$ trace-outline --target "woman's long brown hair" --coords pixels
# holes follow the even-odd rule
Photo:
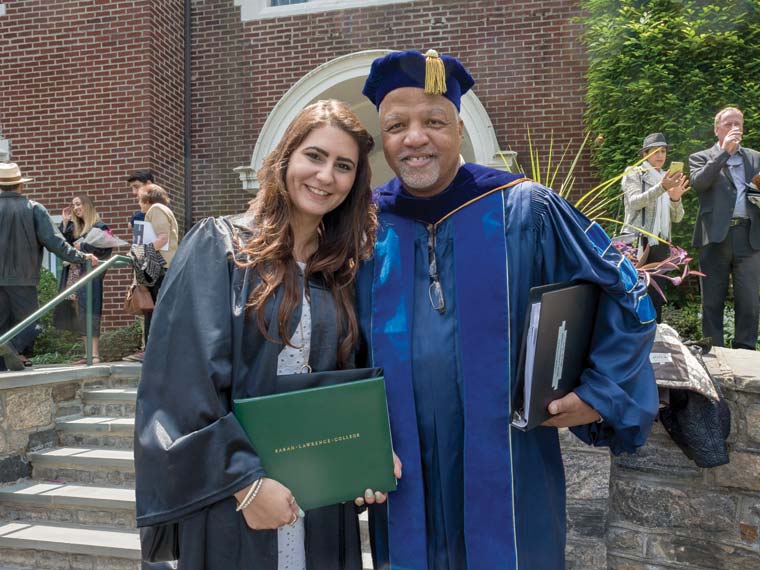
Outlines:
[[[325,126],[340,128],[352,137],[358,145],[359,155],[354,184],[342,204],[324,216],[318,231],[319,246],[308,261],[303,275],[307,284],[310,274],[320,274],[336,301],[338,330],[341,340],[337,357],[340,368],[347,364],[359,338],[358,324],[354,306],[354,282],[360,262],[370,257],[374,248],[377,225],[376,209],[372,201],[370,182],[371,174],[368,155],[374,144],[372,137],[345,103],[334,100],[317,102],[304,108],[288,127],[279,143],[267,157],[257,175],[260,182],[259,194],[251,203],[255,224],[254,236],[242,247],[243,261],[241,266],[254,268],[261,280],[249,296],[248,307],[255,312],[259,329],[266,336],[268,326],[265,315],[265,304],[275,293],[279,286],[283,285],[283,296],[277,317],[281,341],[292,347],[288,331],[290,319],[301,298],[297,264],[293,255],[294,237],[291,225],[293,204],[286,187],[286,174],[291,156],[312,130]]]
[[[78,198],[82,204],[83,214],[82,218],[80,218],[73,213],[73,207],[72,210],[72,220],[74,224],[74,237],[78,238],[89,231],[100,218],[95,208],[94,203],[88,195],[84,194],[78,194],[73,197]]]

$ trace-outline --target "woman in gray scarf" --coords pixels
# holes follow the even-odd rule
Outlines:
[[[646,158],[641,165],[628,168],[622,180],[622,187],[624,194],[625,217],[624,234],[639,235],[643,229],[646,233],[638,239],[639,257],[648,246],[647,262],[663,261],[670,256],[669,245],[659,240],[671,241],[671,223],[680,221],[684,215],[681,197],[689,188],[687,179],[680,170],[672,173],[662,170],[667,158],[668,146],[665,137],[662,133],[652,133],[645,137],[640,154]],[[662,319],[662,306],[665,299],[650,285],[649,293],[656,310],[658,324]]]

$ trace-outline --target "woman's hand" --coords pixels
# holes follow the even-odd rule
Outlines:
[[[305,516],[291,492],[287,487],[272,479],[264,478],[258,493],[253,501],[242,513],[249,528],[256,530],[276,529],[288,524],[294,524],[300,516]],[[251,486],[249,486],[235,493],[236,498],[240,503],[244,499]]]
[[[684,193],[689,190],[689,180],[685,177],[681,176],[680,181],[676,185],[669,189],[667,191],[671,200],[674,202],[678,202],[681,198]]]
[[[661,184],[664,189],[669,192],[673,189],[687,181],[682,172],[676,172],[671,176],[667,170],[661,181]]]
[[[71,219],[72,211],[70,206],[68,206],[62,209],[62,222],[65,230],[65,226],[69,223]]]
[[[153,242],[153,246],[157,251],[164,247],[168,242],[169,238],[167,233],[163,233],[158,235],[157,239]]]
[[[354,502],[358,506],[362,506],[365,504],[383,504],[387,499],[387,493],[383,493],[379,491],[374,491],[371,489],[367,489],[363,497],[357,497]],[[394,476],[398,479],[402,478],[402,464],[397,455],[393,452]]]

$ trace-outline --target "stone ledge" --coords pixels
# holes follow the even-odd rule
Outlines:
[[[0,548],[6,548],[32,550],[42,550],[70,554],[80,554],[92,556],[106,556],[140,561],[140,549],[139,536],[137,532],[111,530],[106,531],[91,527],[15,522],[0,526]]]
[[[724,387],[739,391],[760,394],[760,352],[741,349],[730,349],[719,347],[715,347],[704,357],[705,363],[712,374],[722,380]]]
[[[84,417],[82,418],[57,422],[57,426],[61,431],[70,432],[105,432],[117,434],[132,434],[134,431],[134,418],[91,417]]]
[[[62,467],[69,466],[93,468],[98,467],[110,469],[110,468],[122,470],[134,471],[134,453],[130,450],[87,448],[77,448],[65,447],[29,454],[30,459],[34,465],[45,466],[57,466]]]
[[[61,507],[67,507],[99,509],[124,509],[133,511],[135,507],[135,491],[131,489],[104,487],[85,486],[72,484],[52,483],[33,481],[24,481],[11,486],[0,488],[0,501],[3,505],[14,504],[24,504],[50,508]]]
[[[86,403],[132,403],[136,402],[137,392],[137,388],[109,388],[105,389],[84,390],[83,399]]]
[[[0,391],[9,389],[24,388],[41,385],[58,384],[76,381],[115,378],[121,379],[126,378],[138,378],[141,370],[141,365],[137,363],[131,364],[126,363],[120,364],[113,363],[89,366],[59,366],[39,367],[17,372],[0,372]]]

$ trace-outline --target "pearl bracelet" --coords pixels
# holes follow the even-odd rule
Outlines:
[[[240,512],[249,506],[253,501],[256,497],[258,493],[263,482],[263,478],[259,478],[251,484],[251,486],[242,501],[238,503],[236,508],[236,512]]]

